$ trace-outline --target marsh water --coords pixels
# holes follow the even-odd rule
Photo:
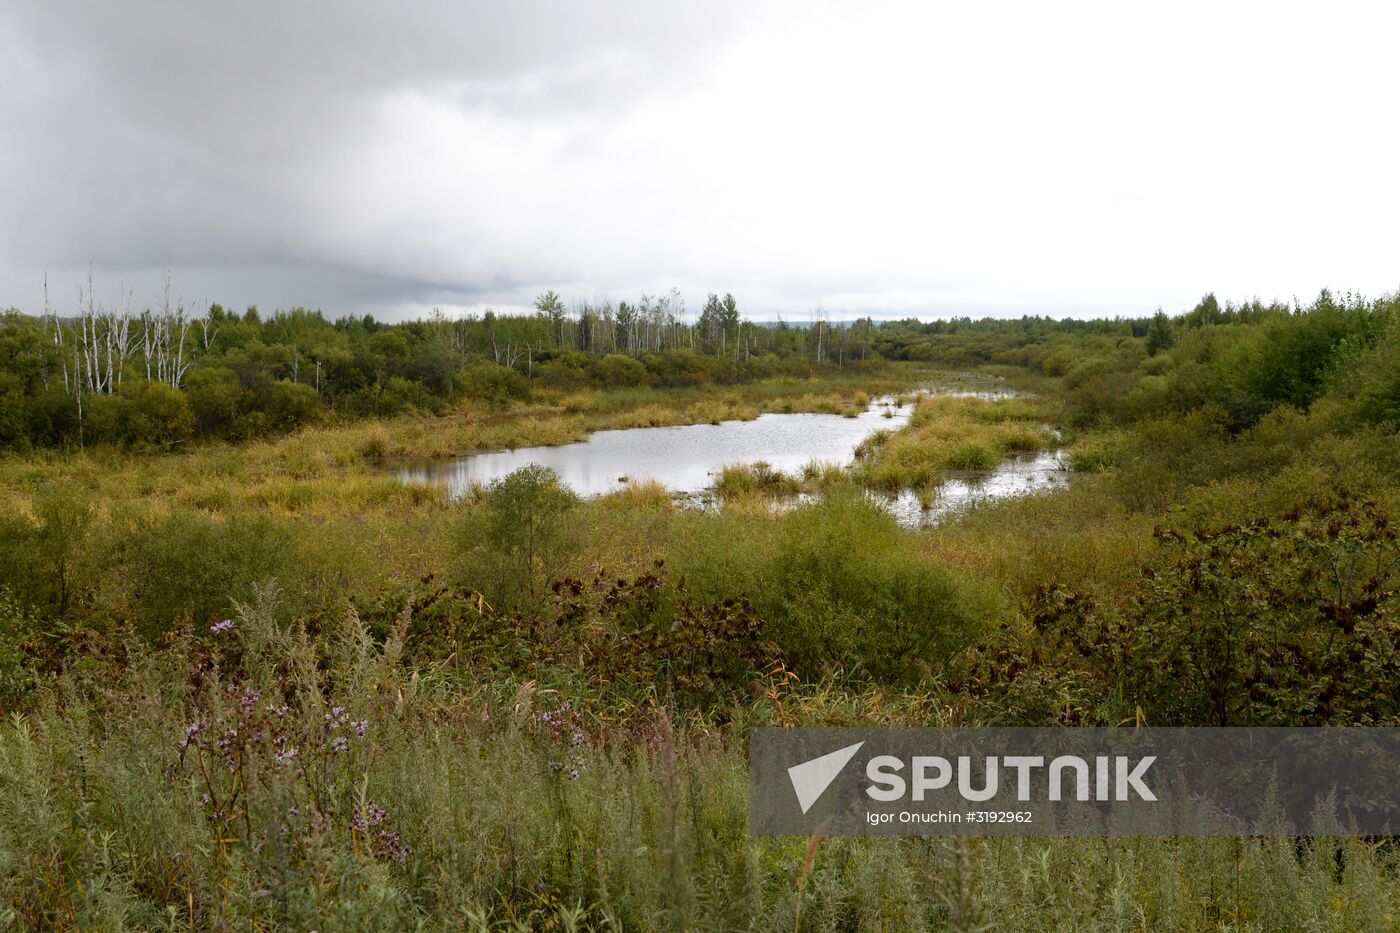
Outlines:
[[[930,506],[925,507],[915,492],[906,490],[898,495],[883,500],[901,524],[912,526],[933,524],[952,513],[981,501],[1006,498],[1054,489],[1067,485],[1069,473],[1063,450],[1056,450],[1030,454],[1019,454],[1004,461],[991,471],[961,471],[951,474],[936,488],[936,496]]]
[[[860,443],[877,429],[897,430],[908,422],[915,404],[882,397],[855,417],[815,413],[765,414],[748,421],[596,431],[585,441],[559,446],[533,447],[478,454],[453,460],[403,464],[390,468],[404,482],[445,484],[451,495],[462,496],[475,484],[488,484],[525,465],[538,464],[554,470],[565,484],[584,497],[618,491],[629,481],[655,480],[679,495],[702,501],[724,465],[762,461],[779,470],[796,474],[812,460],[849,466]],[[902,523],[915,526],[934,522],[946,514],[980,500],[1018,495],[1064,484],[1065,475],[1059,452],[1011,458],[990,471],[956,473],[939,486],[931,507],[925,508],[912,492],[883,500]],[[949,388],[938,393],[1006,397],[1009,390]]]
[[[586,441],[553,447],[534,447],[480,454],[452,461],[409,465],[398,469],[397,474],[406,481],[445,483],[453,495],[461,495],[474,483],[490,483],[527,464],[537,464],[551,468],[579,495],[592,496],[616,491],[628,480],[656,480],[674,492],[696,495],[709,488],[724,465],[764,461],[785,472],[795,472],[812,460],[849,464],[859,443],[879,428],[897,429],[907,423],[914,405],[882,398],[854,418],[831,414],[764,414],[753,420],[691,425],[595,431]]]

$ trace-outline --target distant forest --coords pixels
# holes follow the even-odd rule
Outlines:
[[[193,310],[172,299],[168,277],[156,308],[105,308],[94,299],[91,278],[73,313],[0,312],[0,449],[67,448],[105,443],[136,447],[171,446],[195,437],[240,440],[286,432],[317,420],[442,413],[464,400],[503,407],[541,390],[570,391],[648,386],[664,388],[737,383],[908,359],[947,368],[999,364],[1030,366],[1065,380],[1087,421],[1134,404],[1185,410],[1213,400],[1235,427],[1248,426],[1279,402],[1304,407],[1351,362],[1365,358],[1377,396],[1368,420],[1396,419],[1400,374],[1396,297],[1321,296],[1309,306],[1221,303],[1210,293],[1184,315],[1082,320],[1043,317],[835,322],[819,311],[807,321],[757,324],[745,318],[733,296],[710,294],[698,315],[688,315],[679,292],[628,302],[568,305],[552,290],[538,297],[533,314],[448,316],[437,310],[427,318],[388,325],[369,316],[328,319],[321,311],[296,308],[263,316],[255,306],[238,313],[217,304]],[[1146,363],[1182,343],[1174,356]]]

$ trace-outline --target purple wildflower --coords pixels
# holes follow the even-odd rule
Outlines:
[[[185,726],[183,739],[179,746],[182,751],[189,747],[192,743],[197,735],[202,731],[204,724],[201,720],[197,719]]]

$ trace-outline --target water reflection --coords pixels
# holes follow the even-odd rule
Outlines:
[[[909,526],[932,525],[949,514],[980,502],[1017,496],[1059,488],[1067,485],[1069,475],[1063,450],[1021,455],[1008,459],[991,471],[955,473],[936,488],[936,494],[930,507],[924,508],[917,493],[906,491],[885,501],[900,523]]]
[[[571,489],[586,497],[616,491],[626,479],[658,481],[676,493],[699,494],[712,484],[718,471],[726,464],[765,461],[779,470],[795,473],[812,460],[849,464],[859,443],[877,429],[898,429],[907,423],[914,405],[882,398],[854,418],[831,414],[765,414],[753,420],[694,425],[598,431],[582,442],[552,447],[536,447],[480,454],[448,462],[436,461],[396,467],[394,473],[407,482],[444,483],[454,497],[463,495],[475,483],[490,483],[525,465],[536,464],[552,468]]]
[[[751,421],[599,431],[583,442],[551,447],[535,447],[479,454],[450,461],[432,461],[394,466],[392,472],[406,482],[443,484],[455,498],[466,494],[474,484],[488,484],[525,465],[538,464],[554,470],[564,483],[584,497],[617,491],[628,481],[656,480],[685,501],[704,507],[718,506],[709,491],[724,465],[763,461],[784,472],[799,474],[803,466],[815,460],[849,466],[859,443],[878,429],[897,430],[908,423],[915,405],[891,397],[877,400],[856,417],[813,413],[765,414]],[[1068,484],[1063,450],[1015,456],[989,471],[954,473],[936,488],[932,500],[924,503],[913,490],[881,499],[901,524],[912,527],[927,526],[975,503],[1053,489]],[[917,393],[995,399],[1015,397],[1016,392],[984,376],[924,388]]]

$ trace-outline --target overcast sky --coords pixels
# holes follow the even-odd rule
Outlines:
[[[732,291],[749,316],[802,318],[819,305],[834,315],[1139,314],[1188,308],[1207,289],[1229,298],[1312,298],[1322,286],[1375,294],[1400,288],[1400,181],[1394,45],[1400,18],[1383,4],[851,3],[658,0],[369,3],[10,0],[0,5],[0,305],[39,311],[46,270],[56,306],[70,310],[90,260],[109,304],[123,284],[151,302],[165,266],[185,299],[403,317],[439,305],[449,311],[520,308],[551,286],[569,299],[630,298],[679,286],[693,312],[708,291]]]

